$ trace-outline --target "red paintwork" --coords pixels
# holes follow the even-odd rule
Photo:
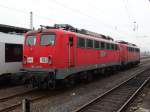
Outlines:
[[[124,62],[130,62],[139,61],[140,59],[140,53],[136,52],[130,52],[128,51],[128,47],[137,48],[136,46],[126,45],[128,44],[121,44],[120,42],[120,53],[121,61]]]
[[[41,33],[37,31],[29,32],[24,36],[31,35],[36,35],[37,40],[35,46],[28,46],[24,45],[24,53],[23,51],[24,56],[28,57],[32,57],[34,58],[34,62],[31,64],[23,64],[23,67],[26,68],[44,68],[48,69],[48,68],[52,69],[56,68],[56,69],[72,67],[83,66],[91,65],[96,64],[103,64],[120,63],[121,61],[136,60],[138,59],[139,61],[139,54],[128,53],[127,49],[127,45],[125,45],[118,43],[114,41],[106,40],[98,38],[85,35],[79,34],[72,32],[66,31],[59,29],[45,29],[41,32],[54,32],[56,35],[55,45],[53,46],[41,46],[39,45],[40,37]],[[123,49],[122,51],[118,50],[109,50],[91,49],[77,48],[77,36],[79,36],[79,35],[85,38],[90,38],[94,40],[97,40],[106,42],[113,43],[117,44],[119,48]],[[69,65],[68,56],[69,58],[68,52],[69,54],[68,49],[69,49],[68,44],[69,36],[72,36],[74,40],[74,46],[70,48],[70,63]],[[52,60],[52,64],[47,64],[49,63],[44,64],[40,63],[39,58],[42,57],[47,57],[50,56]],[[102,53],[106,53],[106,55],[104,56],[99,55]]]

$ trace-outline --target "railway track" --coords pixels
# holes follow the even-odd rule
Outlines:
[[[150,69],[147,70],[133,77],[126,81],[125,81],[113,88],[101,95],[90,101],[84,105],[80,107],[73,111],[74,112],[121,112],[129,103],[134,97],[144,86],[149,80],[150,78]]]
[[[37,94],[36,90],[32,90],[34,91],[29,91],[27,92],[14,95],[3,98],[0,98],[0,112],[6,112],[10,111],[15,110],[21,107],[21,102],[20,102],[22,98],[25,98],[30,99],[28,100],[32,103],[36,102],[45,98],[48,98],[54,96],[60,92],[56,91],[58,92],[54,91],[56,92],[52,91],[54,92],[50,91],[52,92],[43,91],[42,94]],[[137,74],[137,72],[139,72],[145,68],[141,67],[141,69],[137,68],[136,70],[135,68],[135,73],[133,74]],[[145,62],[140,65],[146,64],[146,62]],[[18,100],[17,97],[22,97]],[[17,100],[13,100],[16,99],[17,99]]]
[[[22,103],[20,102],[18,102],[18,103],[10,105],[10,106],[5,107],[1,109],[0,108],[0,112],[7,112],[12,111],[20,107],[21,107]],[[46,96],[41,96],[41,97],[30,99],[30,101],[31,103],[37,101],[41,99],[46,98]]]
[[[28,98],[31,103],[33,103],[44,99],[45,97],[45,99],[48,98],[52,97],[60,93],[60,91],[55,92],[57,91],[50,91],[52,92],[47,92],[47,94],[42,95],[35,98],[36,97]],[[1,109],[0,108],[0,112],[6,112],[10,111],[15,110],[21,107],[21,102],[17,103],[16,103],[12,105],[11,104]],[[134,74],[131,75],[138,74],[136,73],[142,72],[140,71],[144,69],[142,67],[141,69],[138,70],[137,68],[136,71]],[[43,93],[45,93],[44,90]]]
[[[0,99],[0,112],[6,112],[14,110],[20,107],[21,107],[21,102],[23,98],[25,98],[30,99],[28,100],[32,103],[39,100],[52,96],[51,94],[55,93],[57,91],[50,92],[52,91],[44,91],[44,89],[42,93],[42,91],[35,90],[27,92],[20,94],[22,93],[11,96],[3,98]]]
[[[20,97],[24,95],[29,94],[37,90],[35,89],[21,93],[19,93],[5,97],[0,98],[0,103],[7,101],[16,97]]]

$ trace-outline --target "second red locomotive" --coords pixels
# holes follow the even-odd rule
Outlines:
[[[112,38],[99,34],[82,29],[83,30],[79,30],[67,24],[57,24],[53,27],[45,26],[36,31],[31,31],[25,34],[25,40],[24,49],[23,56],[24,54],[23,61],[23,69],[25,73],[25,78],[30,80],[34,86],[45,85],[54,87],[57,81],[67,79],[72,80],[77,76],[90,78],[92,74],[87,74],[84,72],[90,71],[90,72],[98,70],[99,71],[103,71],[109,68],[114,69],[119,68],[122,66],[135,65],[140,62],[140,49],[136,45],[122,41],[116,42]]]

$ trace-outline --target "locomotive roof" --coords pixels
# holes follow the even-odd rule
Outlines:
[[[72,26],[68,24],[56,24],[53,26],[45,26],[41,25],[40,24],[41,28],[35,31],[31,31],[27,33],[27,35],[30,34],[34,34],[40,32],[46,33],[49,32],[55,32],[66,33],[71,34],[85,38],[87,38],[97,40],[106,42],[110,43],[121,44],[125,44],[123,45],[133,47],[137,48],[138,47],[134,44],[123,41],[114,41],[112,37],[111,39],[111,37],[100,34],[90,31],[83,29],[79,29]]]
[[[140,48],[137,46],[136,46],[125,44],[121,44],[128,47],[136,48]]]
[[[128,47],[138,48],[139,47],[135,44],[130,43],[125,41],[119,40],[120,41],[115,41],[118,42],[120,44],[121,44]]]
[[[61,29],[38,29],[40,30],[30,31],[25,34],[29,35],[33,35],[37,33],[45,33],[54,32],[55,33],[56,32],[61,33],[70,34],[85,38],[97,40],[105,42],[118,44],[118,43],[112,40],[108,40],[103,38],[101,38],[94,36],[87,35],[75,32],[68,31]]]

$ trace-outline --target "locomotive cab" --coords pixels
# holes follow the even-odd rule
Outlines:
[[[42,68],[46,68],[53,67],[52,64],[52,56],[53,56],[55,52],[54,49],[55,51],[56,38],[56,34],[54,33],[36,33],[38,34],[27,35],[25,40],[24,53],[24,67],[27,68],[35,68],[33,69],[40,68],[38,69]]]
[[[57,75],[57,79],[61,79],[63,72],[65,75],[65,72],[67,69],[72,67],[75,66],[75,36],[71,33],[66,33],[65,35],[63,30],[53,29],[46,30],[48,29],[46,29],[39,32],[34,31],[30,32],[25,35],[25,40],[23,56],[23,69],[27,72],[28,76],[28,78],[26,74],[27,79],[34,79],[34,81],[34,83],[36,82],[41,83],[41,81],[44,82],[48,82],[44,80],[49,80],[50,78],[50,83],[53,83],[54,85],[53,79],[56,79],[56,72],[61,75]],[[35,81],[35,80],[39,80],[37,81]]]
[[[30,33],[26,35],[25,43],[24,48],[24,58],[23,65],[25,69],[30,69],[47,70],[59,68],[62,69],[68,67],[73,67],[75,64],[75,56],[74,58],[75,52],[75,36],[72,34],[65,34],[60,32],[62,31],[53,30],[52,31],[46,32],[47,33],[43,32],[39,33],[31,34]]]

